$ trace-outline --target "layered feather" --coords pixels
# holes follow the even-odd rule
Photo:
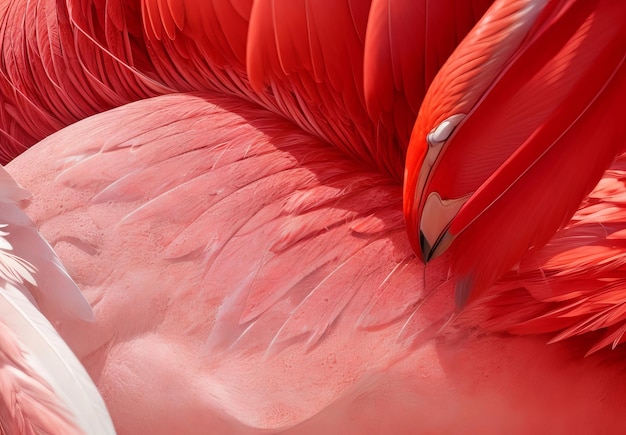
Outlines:
[[[460,2],[456,0],[430,1],[374,0],[370,9],[366,35],[363,71],[364,91],[368,112],[374,123],[379,123],[395,133],[402,146],[406,147],[421,103],[436,74],[452,52],[491,4],[493,0],[464,1]]]
[[[2,394],[0,413],[0,428],[3,433],[42,434],[52,434],[60,432],[71,434],[82,433],[65,408],[59,405],[58,398],[51,388],[31,366],[26,360],[23,348],[20,345],[20,340],[11,328],[6,327],[4,322],[0,322],[0,390]],[[19,293],[14,288],[5,287],[2,291],[3,307],[10,299],[9,293]],[[19,304],[15,299],[11,302]],[[18,298],[24,298],[20,293]]]
[[[4,2],[0,11],[0,41],[2,61],[0,68],[0,91],[3,99],[0,107],[1,161],[6,162],[35,142],[66,125],[93,114],[131,101],[167,91],[164,85],[155,82],[143,39],[141,26],[137,23],[131,2],[107,2],[106,8],[98,2],[59,2],[51,0],[38,0],[29,2]],[[135,73],[140,68],[143,74]]]
[[[0,331],[2,343],[1,397],[4,403],[0,427],[8,433],[43,433],[52,434],[61,432],[71,434],[87,433],[114,434],[115,430],[98,391],[84,368],[54,328],[31,301],[16,287],[6,281],[0,290]]]
[[[381,171],[397,175],[395,138],[362,143],[359,136],[343,138],[343,130],[332,124],[353,111],[372,114],[360,106],[337,99],[335,84],[347,85],[346,96],[362,91],[327,70],[311,79],[310,59],[291,48],[313,47],[330,36],[304,41],[315,28],[291,29],[288,22],[267,23],[267,4],[243,2],[144,2],[142,27],[122,13],[121,2],[82,2],[69,13],[85,44],[103,47],[106,56],[126,49],[132,38],[121,38],[123,44],[107,48],[129,26],[146,32],[151,63],[117,59],[127,70],[166,85],[177,83],[185,90],[203,86],[255,102],[256,107],[221,95],[175,95],[142,102],[100,115],[49,138],[12,167],[39,192],[33,211],[98,308],[100,323],[64,334],[95,374],[123,432],[173,433],[201,428],[226,433],[256,429],[282,430],[302,421],[294,432],[342,427],[359,433],[380,426],[379,415],[390,416],[398,432],[419,429],[436,432],[451,431],[457,421],[485,430],[484,411],[499,410],[489,424],[534,423],[536,428],[617,428],[622,420],[619,405],[623,391],[614,386],[615,373],[593,360],[573,363],[569,353],[522,345],[520,340],[477,339],[467,332],[440,331],[442,317],[451,307],[445,262],[424,272],[403,240],[399,184]],[[244,65],[240,36],[252,16],[267,43],[259,57],[270,56],[270,65]],[[512,374],[535,379],[540,398],[531,401],[519,384],[498,382]],[[431,328],[438,341],[407,351],[405,339]],[[228,27],[213,25],[198,34],[190,22],[197,17],[212,17],[227,16]],[[330,11],[322,7],[310,17],[346,18],[345,4],[338,2]],[[328,96],[328,108],[312,110],[302,98],[320,93]],[[593,372],[593,381],[583,386],[569,382],[576,374]],[[459,407],[434,416],[429,405],[457,403]],[[247,82],[246,69],[261,68],[256,89]],[[364,32],[361,20],[359,25],[347,26],[349,42]],[[92,73],[103,66],[96,56],[85,68]],[[593,410],[603,413],[602,421],[586,418]],[[302,17],[302,9],[276,18]],[[287,67],[274,63],[277,51]],[[327,132],[315,126],[329,121]]]
[[[454,239],[454,270],[459,276],[459,300],[475,297],[515,263],[529,247],[543,245],[561,225],[566,222],[623,146],[626,130],[619,118],[621,100],[626,93],[624,77],[624,57],[626,53],[626,28],[620,24],[626,19],[626,8],[613,2],[575,3],[550,2],[537,16],[524,40],[493,81],[485,81],[484,93],[444,145],[429,176],[422,198],[436,191],[443,199],[469,198],[454,217],[445,231]],[[458,58],[482,50],[478,43],[457,52]],[[442,70],[442,75],[457,74],[451,70]],[[519,209],[533,211],[519,214]],[[569,186],[564,193],[562,185]]]
[[[488,292],[491,302],[487,302],[488,319],[485,324],[489,328],[521,334],[553,333],[553,342],[595,333],[597,338],[587,349],[590,354],[605,347],[615,348],[624,341],[626,317],[623,306],[626,301],[626,283],[623,278],[625,262],[623,257],[625,232],[624,221],[626,200],[624,155],[622,155],[607,171],[600,182],[586,199],[566,227],[558,231],[543,248],[532,250],[522,257],[518,267],[505,275],[501,281]]]
[[[66,125],[90,115],[134,100],[177,91],[216,91],[237,96],[260,105],[293,121],[306,131],[332,144],[368,165],[400,178],[410,129],[423,95],[414,85],[413,74],[428,76],[425,85],[489,3],[485,0],[454,4],[445,10],[432,1],[420,1],[402,6],[417,23],[403,21],[393,42],[379,29],[389,10],[382,1],[370,10],[370,0],[348,1],[283,2],[222,0],[217,2],[173,1],[76,1],[56,2],[42,0],[38,2],[6,4],[4,11],[0,37],[4,45],[5,67],[0,72],[5,109],[0,111],[6,161],[36,141]],[[393,74],[403,77],[391,90],[377,72],[383,69],[385,52],[393,58]],[[424,33],[427,57],[419,43],[405,41],[407,29],[416,25]],[[443,30],[453,25],[457,31],[442,39]],[[336,40],[338,27],[343,29],[341,41]],[[392,114],[388,99],[395,101]],[[371,107],[366,111],[365,93]],[[364,76],[369,83],[364,91]],[[366,36],[368,25],[373,28]]]
[[[463,324],[446,325],[445,313],[453,309],[453,284],[447,278],[445,256],[424,268],[412,253],[403,233],[399,183],[348,160],[339,152],[276,115],[226,96],[204,95],[170,95],[136,103],[91,118],[55,134],[12,163],[11,169],[36,196],[29,211],[35,218],[97,308],[98,323],[64,335],[97,380],[121,433],[214,430],[221,433],[278,431],[319,433],[337,426],[348,433],[364,433],[385,416],[397,431],[430,430],[434,432],[520,428],[560,430],[580,427],[613,430],[622,428],[623,372],[619,348],[612,360],[605,354],[582,358],[596,337],[583,338],[584,351],[569,343],[546,346],[547,337],[525,339],[489,334]],[[435,414],[432,404],[459,403]],[[475,417],[497,409],[495,421]],[[537,289],[548,292],[555,278]],[[67,140],[78,136],[90,139],[79,142]],[[536,298],[534,308],[548,305]]]
[[[94,319],[92,310],[50,247],[39,234],[32,223],[17,206],[16,201],[26,198],[26,192],[19,187],[4,169],[0,168],[0,196],[2,227],[0,234],[0,333],[3,345],[1,351],[2,366],[0,398],[4,403],[0,425],[4,431],[24,433],[115,433],[104,404],[95,386],[83,367],[49,321],[38,309],[43,308],[57,324],[78,319],[74,326]]]
[[[44,164],[47,183],[41,183],[43,172],[21,171],[27,184],[46,188],[37,194],[45,197],[55,192],[57,206],[35,210],[46,234],[67,263],[83,272],[76,275],[90,300],[98,301],[98,325],[65,336],[96,377],[122,432],[136,432],[140,427],[163,432],[208,427],[232,431],[223,418],[254,426],[282,428],[315,414],[366,372],[382,370],[413,337],[432,326],[429,337],[442,326],[442,319],[452,306],[450,284],[429,298],[421,284],[436,286],[446,281],[445,270],[426,276],[405,240],[400,185],[391,178],[362,168],[332,148],[276,115],[234,99],[212,95],[171,95],[135,103],[81,122],[49,138],[21,159],[21,164],[52,154],[57,158]],[[355,353],[344,345],[352,336],[384,339],[387,346]],[[176,422],[148,418],[157,410],[169,407],[178,402]],[[274,397],[291,397],[285,413],[276,412]],[[157,377],[160,385],[150,396],[144,393]],[[312,386],[337,382],[337,387],[326,391]],[[67,145],[66,135],[88,139]],[[177,355],[185,365],[171,365],[171,355]],[[319,358],[339,361],[319,368]],[[354,366],[353,381],[341,381]],[[356,367],[347,362],[355,357],[365,364]],[[306,357],[313,350],[321,352],[314,358]],[[145,369],[148,348],[150,371]],[[280,369],[290,363],[295,369]],[[411,316],[418,308],[423,315]]]

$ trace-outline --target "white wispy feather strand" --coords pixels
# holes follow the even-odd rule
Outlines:
[[[93,317],[85,314],[86,302],[50,247],[36,231],[34,225],[14,202],[26,197],[26,192],[17,185],[6,171],[0,167],[0,222],[12,222],[12,224],[0,224],[0,320],[18,336],[25,361],[52,389],[65,409],[73,418],[76,424],[87,434],[114,434],[115,430],[104,403],[96,387],[82,365],[52,325],[39,310],[25,284],[37,285],[38,268],[34,266],[28,258],[22,258],[14,253],[15,249],[8,238],[13,230],[26,230],[30,240],[34,234],[39,238],[36,244],[40,251],[34,263],[54,271],[56,278],[51,280],[51,285],[68,287],[63,289],[52,289],[53,294],[64,294],[73,301],[72,306],[80,312],[74,313],[78,318]],[[20,252],[32,252],[30,247]],[[48,288],[38,289],[45,294]],[[42,259],[50,264],[42,264]]]

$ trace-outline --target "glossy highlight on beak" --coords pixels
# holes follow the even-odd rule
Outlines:
[[[405,215],[413,249],[426,262],[450,249],[452,257],[452,273],[460,277],[457,290],[460,302],[475,301],[516,264],[529,249],[541,249],[555,232],[568,221],[610,163],[623,150],[624,126],[616,117],[623,105],[626,29],[623,25],[626,9],[613,2],[562,2],[524,0],[514,3],[496,3],[450,57],[431,85],[419,112],[407,154],[407,173],[414,172],[405,184]],[[460,113],[468,114],[455,125],[450,121]]]
[[[465,119],[466,114],[455,114],[443,120],[427,134],[420,133],[420,129],[416,129],[416,137],[412,138],[407,159],[407,171],[405,175],[405,201],[407,216],[407,226],[414,249],[425,263],[445,252],[454,238],[447,231],[453,218],[467,200],[468,196],[456,199],[443,199],[439,193],[432,191],[428,194],[426,188],[431,175],[435,168],[438,159],[458,125]],[[409,173],[408,168],[414,171]]]
[[[452,221],[469,198],[469,195],[464,197],[450,200],[445,200],[436,192],[431,192],[424,204],[419,222],[420,249],[425,263],[437,257],[445,252],[454,240],[456,236],[451,233],[449,229]]]

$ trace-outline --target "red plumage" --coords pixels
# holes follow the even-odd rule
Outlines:
[[[622,150],[626,129],[619,119],[621,99],[626,93],[624,74],[624,58],[626,51],[626,8],[614,2],[570,3],[566,5],[551,3],[527,25],[528,33],[522,33],[520,46],[511,53],[501,73],[482,83],[479,98],[465,108],[450,107],[447,117],[459,110],[467,115],[443,146],[430,171],[425,185],[414,194],[417,182],[407,184],[405,196],[421,198],[408,210],[410,223],[415,223],[424,209],[427,197],[435,191],[443,199],[467,198],[443,231],[452,242],[454,271],[459,277],[459,299],[475,298],[517,262],[529,248],[542,246],[568,220],[614,158]],[[434,117],[425,101],[423,120],[417,120],[419,132],[414,137],[418,149],[426,140],[421,125]],[[474,44],[458,50],[451,58],[450,65],[460,58],[482,54],[471,52],[481,45]],[[498,2],[484,20],[488,24],[506,11]],[[442,78],[451,75],[463,83],[464,72],[443,67]],[[442,93],[445,102],[447,90],[434,87],[433,94]],[[449,99],[453,100],[458,94],[453,90]],[[471,79],[466,86],[473,87]]]

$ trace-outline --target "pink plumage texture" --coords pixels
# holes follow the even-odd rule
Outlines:
[[[434,324],[452,307],[452,282],[446,282],[422,305],[421,282],[436,287],[446,273],[429,267],[427,275],[406,242],[400,206],[400,184],[373,172],[364,171],[336,151],[275,116],[228,98],[210,95],[173,95],[135,103],[81,122],[46,139],[42,143],[11,164],[12,171],[37,198],[29,209],[94,307],[99,323],[63,334],[98,383],[121,434],[145,430],[196,434],[197,427],[210,427],[220,433],[254,432],[254,428],[286,428],[298,423],[292,433],[316,433],[333,428],[350,434],[374,428],[405,432],[416,426],[437,432],[454,429],[457,422],[480,431],[490,428],[561,428],[574,424],[595,428],[594,412],[601,412],[613,426],[622,389],[611,387],[621,366],[604,362],[605,356],[583,359],[588,346],[545,345],[546,338],[531,339],[476,335],[462,326],[449,329],[435,341],[414,348],[410,336]],[[83,136],[98,127],[103,135],[68,146],[69,137]],[[498,402],[500,416],[487,425],[482,416]],[[547,407],[558,417],[547,427],[541,413]],[[519,376],[538,389],[532,392],[515,384]],[[566,399],[578,394],[598,398],[584,403]],[[165,164],[176,169],[170,179],[159,176]],[[589,371],[583,384],[571,384],[572,376]],[[384,421],[371,421],[373,409],[386,416]],[[444,404],[454,400],[460,405],[452,410]],[[432,412],[431,404],[439,402],[440,412]],[[33,163],[40,171],[26,170]],[[572,409],[581,409],[572,420]],[[249,246],[262,246],[259,253]],[[185,365],[171,363],[173,357]]]
[[[622,404],[626,393],[622,360],[626,315],[623,305],[625,160],[619,156],[573,216],[544,246],[526,250],[505,273],[463,312],[455,312],[454,293],[459,277],[451,273],[447,254],[424,266],[407,240],[401,178],[419,169],[411,158],[404,167],[409,138],[423,98],[430,102],[419,116],[430,121],[459,104],[481,100],[461,86],[494,78],[507,64],[471,62],[471,79],[428,91],[438,71],[451,72],[445,61],[492,1],[283,1],[247,0],[43,1],[1,2],[0,132],[6,160],[37,143],[7,165],[8,172],[33,195],[25,208],[92,306],[97,321],[79,324],[42,296],[41,312],[49,317],[95,381],[119,433],[285,433],[296,434],[343,433],[619,433],[625,429]],[[496,7],[513,10],[530,4],[557,16],[561,6],[592,8],[605,2],[498,0]],[[498,35],[511,29],[487,19],[484,28]],[[2,429],[10,432],[16,417],[0,413]],[[15,350],[9,342],[0,347],[0,357],[10,361]],[[509,53],[499,36],[488,50]],[[463,47],[485,48],[470,38]],[[515,13],[506,22],[516,29]]]

